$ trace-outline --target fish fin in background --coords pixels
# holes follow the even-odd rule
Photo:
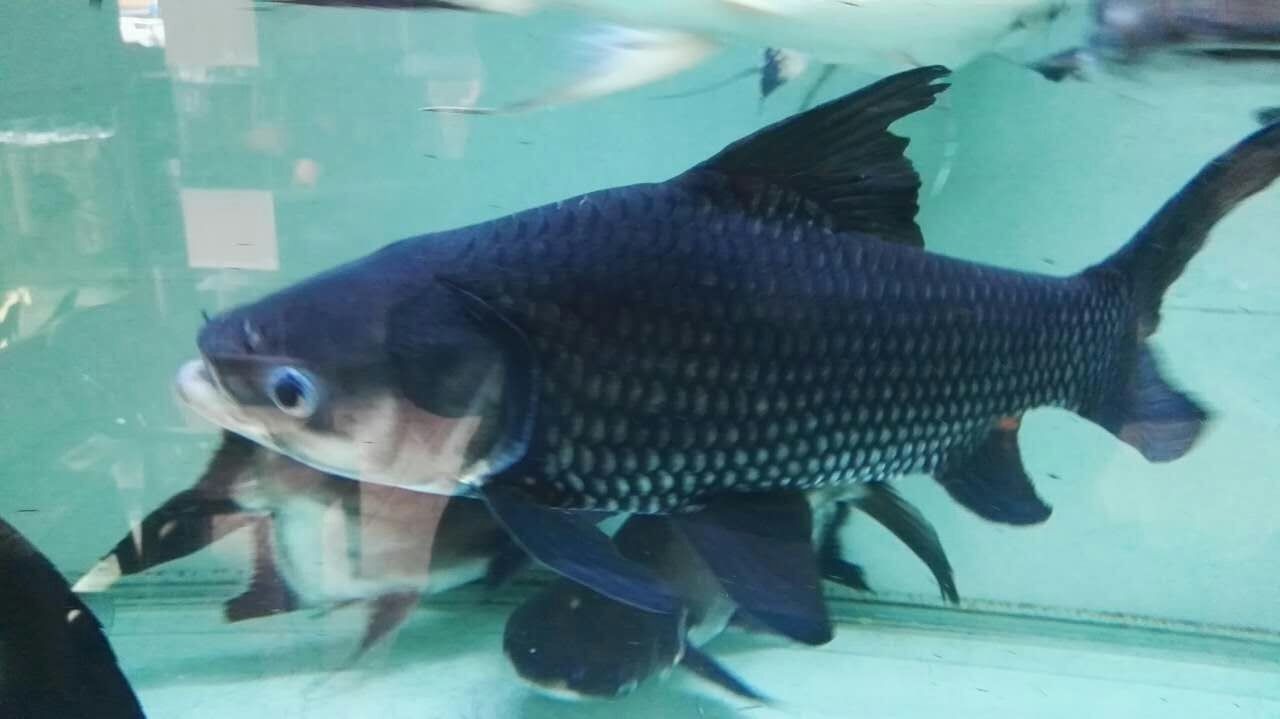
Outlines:
[[[936,531],[917,509],[901,497],[887,482],[872,482],[867,484],[865,494],[852,501],[856,506],[883,526],[902,542],[923,562],[933,575],[939,586],[942,596],[950,603],[959,603],[959,597],[952,569]]]
[[[59,301],[55,308],[39,331],[42,333],[51,332],[57,329],[61,322],[72,315],[76,310],[80,292],[78,289],[72,289],[65,294]]]
[[[1272,106],[1268,107],[1260,108],[1254,112],[1254,117],[1259,124],[1268,125],[1275,123],[1280,122],[1280,106]]]
[[[421,596],[419,592],[408,591],[388,594],[377,597],[368,603],[369,613],[365,632],[349,663],[353,663],[374,646],[381,642],[402,625],[419,603]]]
[[[517,114],[580,102],[634,89],[666,79],[701,64],[719,49],[719,45],[708,37],[695,33],[666,29],[643,29],[606,25],[591,31],[583,40],[590,56],[584,64],[589,68],[573,82],[537,97],[494,107],[447,106],[441,105],[422,107],[422,111],[463,114],[502,115]]]
[[[855,591],[875,593],[865,578],[865,572],[861,566],[836,555],[824,555],[819,558],[819,565],[823,579],[830,581]]]
[[[1046,521],[1052,510],[1037,494],[1023,467],[1016,438],[1017,429],[994,429],[972,454],[937,473],[935,478],[957,502],[982,518],[995,522],[1013,525],[1032,525]]]
[[[103,592],[122,576],[132,575],[192,554],[218,541],[229,534],[261,519],[261,515],[244,510],[231,497],[233,486],[243,479],[243,474],[251,465],[258,446],[252,441],[225,431],[222,443],[195,485],[173,496],[146,516],[136,528],[127,534],[74,585],[75,592]]]
[[[865,573],[860,566],[844,558],[840,535],[840,531],[847,522],[851,511],[850,507],[845,501],[834,502],[834,516],[822,528],[816,544],[819,568],[823,578],[856,591],[873,592],[865,578]]]
[[[1061,82],[1067,79],[1074,79],[1081,80],[1085,79],[1085,66],[1088,56],[1087,51],[1081,48],[1073,48],[1054,54],[1029,64],[1027,67],[1052,82]]]
[[[744,211],[772,209],[779,193],[800,212],[830,223],[835,231],[869,234],[888,242],[923,248],[923,237],[915,221],[920,178],[904,153],[909,141],[887,130],[894,121],[931,105],[947,84],[934,82],[950,73],[945,67],[933,66],[897,74],[799,115],[784,119],[732,144],[713,157],[674,179],[689,190],[703,192],[720,201],[727,194],[748,199]]]
[[[482,487],[482,492],[494,516],[529,555],[560,574],[619,602],[650,612],[669,614],[679,610],[679,602],[663,581],[646,568],[620,554],[607,536],[590,520],[594,513],[562,510],[540,505],[519,489],[491,482]]]
[[[56,567],[10,525],[0,519],[0,610],[7,619],[0,628],[0,716],[21,719],[92,717],[96,719],[143,719],[144,713],[96,616],[72,591]]]
[[[1100,406],[1080,412],[1138,450],[1151,462],[1171,461],[1187,453],[1201,434],[1209,414],[1161,378],[1155,359],[1144,342],[1159,326],[1161,305],[1166,291],[1181,275],[1190,259],[1203,247],[1212,228],[1238,204],[1272,184],[1280,173],[1280,122],[1257,131],[1204,166],[1123,247],[1101,263],[1086,270],[1082,277],[1122,278],[1130,283],[1137,320],[1135,346],[1128,367],[1122,368],[1116,392],[1109,393]]]
[[[686,643],[680,665],[696,675],[740,697],[765,704],[770,704],[772,700],[752,687],[722,665],[709,654],[699,648]]]
[[[812,542],[813,530],[810,505],[805,495],[798,492],[727,494],[715,498],[701,511],[671,516],[672,520],[698,552],[742,612],[774,632],[805,644],[818,645],[831,641],[833,629],[822,592],[822,583]]]
[[[248,589],[243,593],[227,601],[224,605],[224,616],[229,623],[295,611],[301,607],[299,598],[278,570],[271,535],[271,520],[264,519],[254,526],[254,572]]]

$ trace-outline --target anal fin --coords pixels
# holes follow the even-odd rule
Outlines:
[[[823,578],[856,591],[869,592],[873,591],[867,581],[862,567],[844,558],[840,532],[849,519],[851,508],[845,501],[838,501],[834,503],[833,515],[822,528],[818,538],[817,547],[819,569]]]
[[[951,464],[934,477],[957,502],[984,519],[1009,525],[1033,525],[1047,520],[1052,510],[1037,494],[1023,467],[1016,438],[1017,429],[996,428],[970,455]]]
[[[1090,417],[1118,438],[1137,449],[1149,462],[1167,462],[1179,458],[1189,451],[1201,434],[1210,415],[1187,396],[1167,383],[1160,374],[1158,364],[1150,349],[1144,346],[1139,349],[1131,379],[1127,388]]]
[[[726,592],[739,606],[741,611],[772,631],[805,644],[820,645],[832,639],[833,629],[822,593],[822,584],[812,540],[812,518],[808,499],[799,491],[760,494],[729,494],[715,498],[701,511],[674,516],[674,520],[714,573]]]
[[[824,555],[820,559],[820,569],[823,578],[850,589],[862,592],[874,592],[865,578],[865,572],[860,565],[849,561],[837,555]]]
[[[589,518],[593,513],[557,509],[539,504],[520,489],[491,482],[481,489],[492,514],[519,545],[535,559],[560,574],[612,599],[645,611],[666,614],[675,613],[681,605],[666,584],[645,567],[621,555],[604,533]]]
[[[872,482],[867,485],[865,494],[854,501],[857,507],[882,525],[909,548],[923,562],[933,575],[944,598],[951,603],[958,603],[959,597],[951,566],[936,532],[930,523],[885,482]]]

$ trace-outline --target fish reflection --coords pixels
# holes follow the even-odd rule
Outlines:
[[[366,605],[369,620],[357,656],[398,628],[424,595],[436,594],[483,578],[497,584],[524,566],[525,558],[491,519],[481,503],[351,482],[344,478],[329,476],[228,433],[200,479],[152,512],[75,585],[78,591],[103,591],[120,577],[135,574],[199,551],[239,529],[252,528],[253,575],[247,591],[225,602],[224,615],[233,622],[309,608],[334,608],[359,603]]]
[[[0,613],[4,618],[0,623],[0,716],[10,719],[140,719],[144,713],[130,685],[118,666],[117,659],[94,613],[72,591],[56,567],[8,523],[0,519]]]
[[[740,612],[723,582],[670,520],[659,515],[632,515],[615,534],[613,541],[623,555],[644,565],[677,590],[683,610],[673,615],[643,612],[567,580],[558,580],[518,607],[509,618],[504,635],[504,650],[520,677],[547,694],[570,698],[608,698],[626,695],[652,677],[666,677],[677,665],[743,698],[767,702],[769,698],[733,674],[701,648],[734,622],[747,627],[760,626],[748,613]],[[775,517],[779,524],[799,521],[812,524],[812,544],[793,544],[777,557],[782,561],[805,561],[816,553],[823,578],[859,591],[871,591],[861,567],[847,560],[839,536],[853,505],[867,513],[900,538],[930,568],[946,601],[958,601],[952,570],[935,531],[919,512],[884,483],[871,483],[855,498],[833,502],[819,492]]]
[[[1222,78],[1256,79],[1269,88],[1280,65],[1280,4],[1269,0],[1233,0],[1168,2],[1164,0],[1092,0],[1091,30],[1084,46],[1063,51],[1034,64],[1033,68],[1050,80],[1098,79],[1105,75],[1132,77],[1141,71],[1166,81],[1186,82],[1191,71],[1207,70]],[[1271,116],[1264,107],[1257,112],[1259,121],[1266,124]]]
[[[1012,48],[1032,38],[1072,6],[1062,0],[900,0],[858,3],[823,0],[687,0],[677,3],[616,0],[275,0],[275,4],[402,9],[466,10],[524,15],[543,10],[571,10],[599,20],[602,24],[579,37],[579,46],[589,49],[588,58],[574,80],[544,95],[495,106],[431,105],[429,111],[474,114],[512,114],[588,100],[658,82],[703,64],[729,43],[743,43],[770,48],[760,71],[762,96],[803,72],[810,56],[822,63],[823,70],[805,102],[806,108],[837,66],[850,66],[864,72],[889,73],[932,63],[961,66],[984,54]]]

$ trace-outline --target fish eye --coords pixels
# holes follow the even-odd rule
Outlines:
[[[268,395],[277,408],[291,416],[304,419],[314,414],[319,405],[319,392],[316,384],[309,374],[294,367],[285,366],[276,368],[269,377],[267,388]]]

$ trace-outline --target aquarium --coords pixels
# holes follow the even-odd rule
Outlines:
[[[1280,12],[1248,0],[866,0],[477,0],[427,1],[63,0],[4,4],[0,77],[0,717],[927,717],[1280,717],[1280,261],[1276,252],[1280,163]]]

